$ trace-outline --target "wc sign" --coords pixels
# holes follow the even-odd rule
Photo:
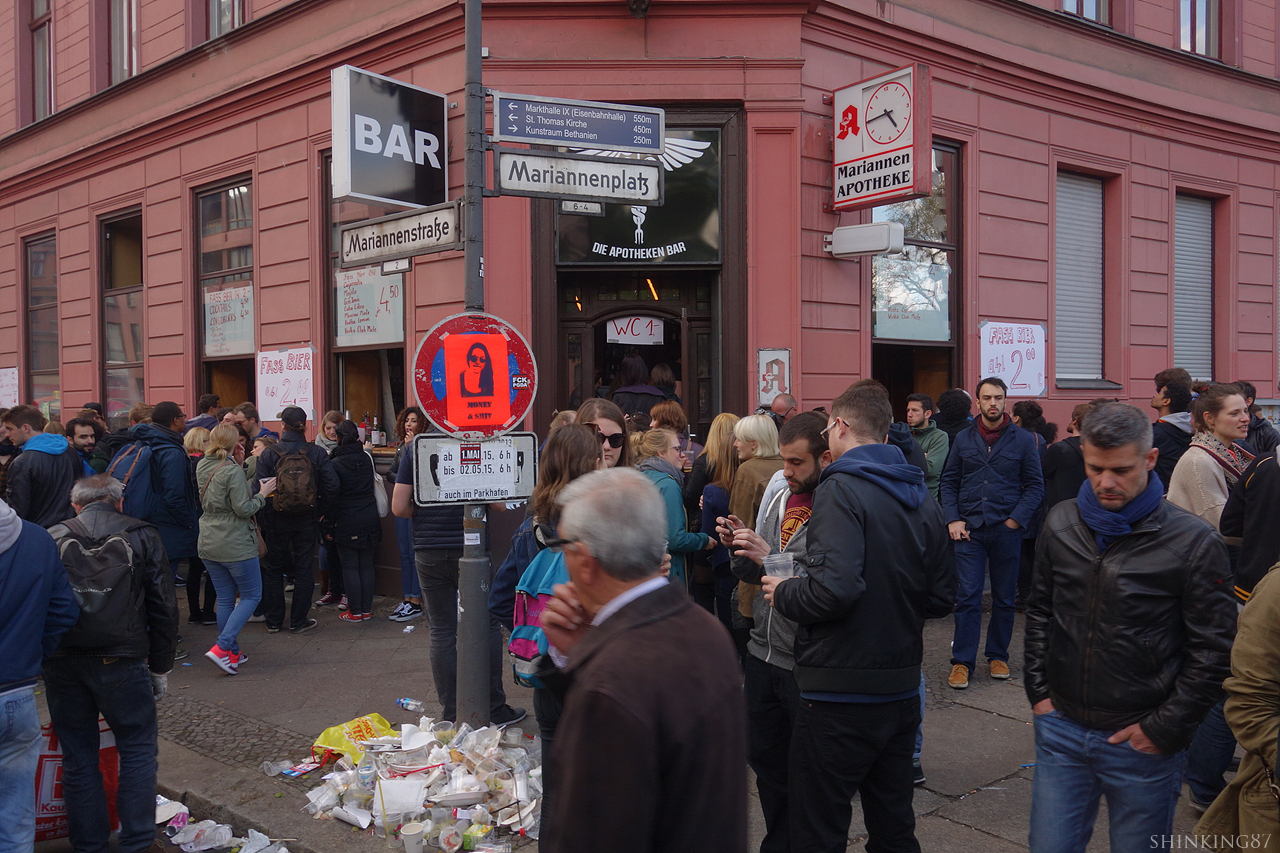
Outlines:
[[[447,202],[446,100],[445,95],[346,65],[331,70],[333,159],[332,164],[333,198],[353,198],[414,208]]]

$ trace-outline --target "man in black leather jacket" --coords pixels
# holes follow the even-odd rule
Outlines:
[[[1062,501],[1049,512],[1039,541],[1025,634],[1025,688],[1034,713],[1037,754],[1030,832],[1030,851],[1083,851],[1088,843],[1101,794],[1108,796],[1111,850],[1149,849],[1157,837],[1169,838],[1181,784],[1185,751],[1207,711],[1222,696],[1222,683],[1227,674],[1236,613],[1226,549],[1221,536],[1202,520],[1163,500],[1149,425],[1140,409],[1111,402],[1088,413],[1081,429],[1087,478],[1076,500]]]
[[[794,676],[801,695],[793,730],[789,763],[792,850],[845,851],[854,792],[860,792],[869,839],[868,850],[918,851],[913,810],[913,751],[921,717],[919,694],[923,620],[948,615],[954,603],[955,577],[945,562],[947,534],[940,506],[929,496],[923,470],[908,464],[898,447],[884,443],[892,421],[892,407],[882,386],[859,383],[834,400],[826,431],[834,461],[822,473],[813,499],[803,576],[787,579],[765,576],[761,585],[779,614],[797,623]]]

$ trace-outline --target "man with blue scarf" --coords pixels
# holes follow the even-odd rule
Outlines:
[[[18,456],[10,463],[7,480],[7,501],[20,518],[49,528],[75,515],[70,502],[70,492],[73,485],[85,473],[79,454],[65,436],[42,432],[47,420],[40,410],[31,405],[19,405],[9,410],[5,417],[5,425],[11,442],[20,449]]]
[[[1225,544],[1210,525],[1163,499],[1151,429],[1142,412],[1131,404],[1107,403],[1089,412],[1080,430],[1087,478],[1076,499],[1059,502],[1048,514],[1038,544],[1025,635],[1025,689],[1033,710],[1037,753],[1030,824],[1031,853],[1083,851],[1089,842],[1102,794],[1108,798],[1111,850],[1142,850],[1171,835],[1186,750],[1206,712],[1222,697],[1222,682],[1227,675],[1236,611]]]

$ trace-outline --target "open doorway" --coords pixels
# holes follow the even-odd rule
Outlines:
[[[874,343],[872,347],[872,376],[884,384],[889,392],[895,420],[905,420],[906,399],[910,393],[926,393],[935,401],[942,392],[953,386],[953,366],[954,348],[947,346],[938,346]]]

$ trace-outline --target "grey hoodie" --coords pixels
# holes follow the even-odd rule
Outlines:
[[[797,624],[778,613],[761,594],[754,598],[752,615],[755,625],[750,634],[748,652],[762,661],[789,671],[794,669],[793,647]],[[781,525],[790,491],[781,470],[773,475],[764,492],[755,530],[770,545],[770,553],[780,553]],[[763,576],[763,567],[744,557],[732,556],[730,562],[731,570],[741,581],[759,585]],[[793,555],[798,569],[805,565],[808,526],[806,522],[790,538],[784,552]]]

